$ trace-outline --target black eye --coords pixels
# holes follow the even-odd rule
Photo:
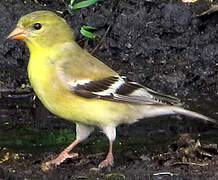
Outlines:
[[[41,29],[42,25],[39,23],[35,23],[33,26],[34,29],[37,30]]]

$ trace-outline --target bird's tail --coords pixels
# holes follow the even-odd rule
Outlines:
[[[217,122],[216,120],[206,116],[199,113],[195,112],[185,109],[181,108],[182,107],[171,106],[167,108],[169,108],[169,110],[170,110],[175,113],[172,113],[172,114],[176,113],[174,114],[179,114],[195,118],[197,118],[208,121],[214,123],[218,124],[217,123]]]
[[[159,117],[157,116],[168,115],[179,114],[194,118],[202,119],[203,120],[217,124],[218,124],[218,122],[215,120],[199,113],[188,110],[181,107],[168,105],[151,105],[149,106],[144,106],[140,108],[141,112],[140,117],[137,118],[139,119],[144,118]]]

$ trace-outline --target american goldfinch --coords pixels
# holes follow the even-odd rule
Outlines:
[[[96,126],[100,128],[106,135],[109,140],[109,149],[105,160],[100,163],[98,167],[103,168],[109,166],[113,166],[114,160],[112,150],[113,142],[116,136],[116,128],[119,124],[126,123],[130,124],[135,122],[140,119],[153,117],[170,114],[181,114],[214,122],[216,121],[203,115],[182,108],[174,105],[180,102],[177,98],[159,93],[134,82],[129,82],[106,65],[81,48],[74,40],[74,36],[70,27],[63,18],[50,11],[36,11],[22,17],[18,22],[17,26],[10,34],[8,38],[12,39],[23,40],[28,46],[30,52],[30,56],[28,66],[28,77],[35,92],[44,105],[53,113],[65,119],[76,123],[76,139],[56,158],[45,163],[49,166],[61,164],[65,159],[74,157],[79,154],[69,152],[79,143],[88,137]]]

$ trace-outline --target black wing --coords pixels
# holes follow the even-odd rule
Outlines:
[[[178,98],[162,94],[154,91],[141,85],[134,82],[129,82],[118,76],[113,76],[99,80],[91,81],[78,81],[73,83],[69,83],[73,92],[74,93],[79,96],[86,98],[95,98],[113,101],[131,103],[144,105],[147,104],[160,104],[175,104],[179,105],[181,103],[179,99]]]

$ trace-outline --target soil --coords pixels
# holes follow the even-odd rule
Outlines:
[[[100,170],[95,168],[104,157],[107,147],[107,140],[97,130],[92,137],[74,150],[81,153],[78,159],[67,161],[58,167],[45,171],[41,166],[44,161],[56,155],[75,138],[73,125],[49,113],[34,96],[27,77],[26,68],[28,61],[29,53],[24,43],[17,41],[12,41],[5,39],[16,25],[17,20],[23,15],[36,10],[48,9],[58,13],[67,20],[75,32],[75,39],[82,47],[86,49],[120,74],[126,76],[129,80],[137,82],[160,92],[176,96],[186,103],[185,107],[199,112],[218,120],[217,102],[218,96],[218,17],[217,11],[201,16],[197,16],[206,11],[218,1],[199,0],[194,3],[186,4],[179,0],[148,0],[122,0],[100,1],[96,4],[89,7],[73,11],[68,8],[69,0],[2,0],[0,6],[0,128],[0,179],[114,179],[218,179],[217,129],[214,125],[178,116],[165,117],[160,119],[152,119],[131,125],[121,125],[118,129],[118,137],[115,143],[115,168]],[[84,38],[79,32],[82,25],[90,25],[96,27],[95,33],[103,37],[100,41]]]

